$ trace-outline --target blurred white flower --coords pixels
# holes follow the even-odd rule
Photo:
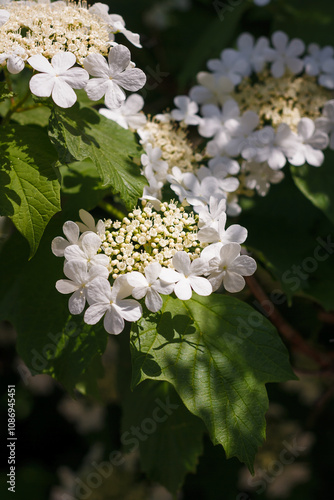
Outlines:
[[[326,148],[328,146],[329,140],[327,133],[315,128],[315,123],[310,118],[302,118],[298,125],[298,137],[299,143],[297,151],[293,156],[289,158],[289,162],[293,165],[298,166],[302,165],[306,162],[310,165],[318,167],[321,166],[324,161],[324,154],[321,150]]]
[[[328,134],[329,136],[329,147],[334,150],[334,100],[329,100],[325,105],[323,111],[323,116],[315,121],[316,128]]]
[[[224,49],[220,55],[220,59],[212,59],[207,62],[207,66],[215,75],[220,77],[224,76],[230,79],[235,85],[239,84],[244,76],[248,76],[251,71],[250,63],[237,51],[233,49]]]
[[[141,111],[144,105],[144,99],[138,94],[133,94],[129,96],[119,108],[113,110],[106,108],[100,108],[99,111],[105,117],[114,121],[118,124],[125,129],[132,128],[130,129],[136,130],[140,127],[144,126],[147,120],[145,114]]]
[[[322,64],[329,60],[333,58],[334,54],[334,48],[331,46],[326,46],[322,48],[317,44],[313,43],[308,46],[308,54],[304,57],[305,73],[311,76],[316,76],[320,73],[322,68]]]
[[[182,121],[188,125],[198,125],[201,121],[199,116],[197,115],[198,111],[198,106],[196,102],[190,100],[189,96],[178,96],[174,98],[174,104],[180,109],[172,109],[171,114],[172,118],[177,121]]]
[[[139,272],[132,272],[126,275],[129,284],[134,287],[131,293],[134,298],[138,300],[145,297],[145,304],[148,309],[153,312],[156,312],[161,309],[163,302],[160,293],[168,295],[173,292],[173,285],[164,285],[159,278],[162,268],[158,262],[154,262],[145,267],[145,276]]]
[[[301,40],[296,38],[289,41],[287,34],[281,31],[276,31],[272,36],[272,41],[274,48],[269,48],[265,49],[265,54],[268,62],[272,62],[271,69],[272,75],[276,78],[282,77],[285,73],[287,68],[294,74],[299,74],[302,70],[305,62],[300,57],[303,53],[305,49],[305,45]]]

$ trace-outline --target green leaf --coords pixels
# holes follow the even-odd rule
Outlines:
[[[171,385],[165,382],[158,382],[146,381],[128,395],[123,406],[123,417],[122,428],[123,443],[127,446],[126,450],[130,451],[139,445],[141,465],[142,470],[147,473],[150,479],[163,485],[170,491],[175,494],[183,484],[185,476],[188,472],[195,472],[199,457],[203,451],[203,437],[204,427],[201,421],[187,410]],[[139,429],[141,439],[137,439],[132,432],[134,428]]]
[[[291,167],[291,170],[294,182],[299,189],[316,207],[323,211],[332,223],[334,223],[334,177],[333,173],[334,151],[326,150],[325,155],[325,161],[323,165],[318,168],[307,165],[299,167]]]
[[[9,216],[23,236],[28,240],[30,247],[30,258],[35,254],[45,228],[52,216],[60,210],[60,184],[53,166],[57,159],[56,153],[42,128],[30,126],[11,125],[1,130],[1,142],[0,146],[1,158],[0,173],[1,177],[0,214]]]
[[[1,102],[9,98],[13,97],[14,93],[8,89],[6,82],[0,82],[0,102]]]
[[[251,200],[247,200],[248,207],[243,210],[238,221],[242,225],[248,229],[247,247],[257,252],[258,256],[272,273],[280,282],[281,291],[287,294],[290,299],[295,293],[302,293],[314,299],[327,309],[334,309],[334,289],[332,285],[334,277],[333,255],[334,251],[329,242],[334,241],[334,230],[333,225],[323,213],[317,208],[301,193],[292,180],[288,169],[285,178],[280,184],[271,186],[269,194],[264,197],[254,196]]]
[[[78,104],[67,110],[55,107],[51,115],[49,127],[49,135],[52,142],[58,151],[60,162],[67,163],[74,159],[79,160],[90,158],[96,167],[105,187],[111,187],[114,193],[118,193],[129,209],[134,206],[142,195],[146,180],[140,173],[140,167],[134,163],[132,157],[139,157],[140,149],[132,132],[124,129],[112,121],[107,119],[94,110],[87,108],[80,108]]]
[[[20,356],[34,373],[50,373],[68,388],[78,382],[82,382],[82,377],[90,366],[95,363],[94,356],[99,356],[104,348],[107,333],[98,327],[88,327],[83,324],[81,316],[75,316],[69,320],[68,302],[69,296],[58,293],[55,287],[56,280],[64,278],[63,269],[64,259],[55,257],[51,251],[52,239],[62,234],[62,226],[66,220],[78,221],[78,210],[82,208],[89,210],[95,207],[104,194],[104,190],[100,189],[100,184],[95,167],[88,161],[61,167],[64,188],[63,211],[54,216],[47,227],[35,256],[29,262],[27,258],[29,249],[26,240],[16,231],[4,245],[0,254],[0,319],[11,321],[17,333],[17,349]]]
[[[207,298],[194,295],[191,300],[184,302],[169,296],[165,300],[162,312],[142,319],[132,328],[131,345],[133,364],[133,386],[146,379],[165,380],[172,384],[189,410],[204,421],[214,444],[222,444],[228,458],[236,456],[252,470],[254,457],[265,436],[265,413],[268,408],[268,400],[264,383],[284,381],[295,377],[288,361],[288,354],[275,329],[266,319],[246,304],[234,298],[215,294]]]

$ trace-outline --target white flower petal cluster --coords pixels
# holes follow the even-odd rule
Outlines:
[[[146,75],[139,69],[134,67],[129,49],[114,42],[114,35],[121,32],[137,47],[141,47],[138,35],[126,29],[124,20],[120,15],[108,13],[109,8],[106,4],[98,3],[88,9],[79,3],[71,2],[67,5],[63,2],[42,2],[32,0],[28,2],[8,2],[5,10],[0,8],[0,67],[6,64],[9,72],[15,74],[19,73],[27,66],[38,72],[32,76],[29,85],[31,93],[39,97],[51,97],[58,106],[65,108],[73,106],[77,99],[74,89],[85,89],[89,98],[95,102],[105,96],[106,107],[113,111],[123,105],[126,98],[124,90],[137,91],[146,83]],[[129,102],[128,107],[137,109],[133,111],[125,106],[123,110],[128,119],[122,121],[121,126],[138,126],[144,123],[141,115],[138,121],[138,100]],[[30,36],[24,36],[27,30]],[[89,75],[96,77],[89,80]]]
[[[117,109],[112,110],[107,108],[100,108],[99,112],[107,118],[112,120],[125,129],[131,129],[135,131],[146,123],[147,120],[145,114],[141,112],[144,105],[144,99],[138,94],[132,94],[127,98],[121,106]]]
[[[246,229],[238,225],[233,225],[226,229],[226,199],[211,196],[208,207],[199,207],[199,224],[202,228],[197,232],[203,242],[202,248],[196,246],[199,242],[193,228],[198,227],[194,216],[185,212],[173,203],[160,205],[162,215],[158,215],[150,205],[146,205],[143,210],[137,208],[120,222],[100,221],[96,224],[91,215],[83,210],[79,211],[83,222],[77,224],[68,220],[62,228],[67,239],[57,236],[52,243],[52,251],[56,256],[65,257],[64,272],[67,279],[57,280],[56,289],[63,294],[71,294],[68,302],[70,314],[82,314],[88,301],[88,307],[84,313],[84,321],[92,326],[103,318],[104,329],[110,334],[117,335],[123,331],[126,321],[133,322],[139,320],[143,313],[142,305],[137,301],[144,299],[146,308],[153,313],[159,312],[163,304],[162,295],[168,295],[174,292],[179,300],[189,300],[194,292],[202,296],[208,296],[223,283],[227,291],[240,291],[244,284],[242,276],[253,274],[256,267],[255,261],[249,256],[240,256],[241,248],[238,242],[243,243],[248,235]],[[239,251],[233,253],[233,259],[228,260],[225,254],[230,244]],[[110,244],[111,253],[116,259],[109,257],[105,251]],[[226,273],[226,265],[230,266]],[[112,226],[114,231],[108,231]],[[171,237],[168,242],[168,233]],[[83,232],[80,236],[80,228]]]

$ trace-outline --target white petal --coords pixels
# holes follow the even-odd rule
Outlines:
[[[246,240],[248,233],[247,229],[242,226],[235,224],[236,225],[231,225],[226,231],[224,237],[224,243],[231,242],[239,243],[243,243]]]
[[[34,55],[29,58],[27,62],[36,70],[40,72],[49,74],[53,76],[57,75],[54,69],[50,63],[45,57],[40,54],[37,55]]]
[[[104,304],[98,303],[90,306],[86,311],[84,317],[84,322],[87,324],[91,325],[95,324],[102,318],[109,306],[108,304]]]
[[[158,292],[151,288],[150,288],[147,293],[145,300],[145,304],[148,310],[152,312],[156,312],[162,308],[163,302],[161,297]]]
[[[143,298],[146,294],[150,292],[151,288],[150,288],[147,286],[137,286],[139,287],[135,287],[132,291],[132,296],[137,300],[139,300]]]
[[[57,74],[60,74],[64,72],[73,66],[76,62],[76,58],[74,54],[70,52],[59,52],[53,56],[51,62],[52,65],[54,69]]]
[[[104,327],[107,332],[114,335],[117,335],[123,331],[124,327],[124,320],[121,315],[119,311],[116,307],[112,306],[107,310],[107,312],[104,319]]]
[[[91,258],[92,257],[97,254],[98,249],[101,247],[101,240],[99,236],[95,233],[91,232],[92,233],[87,233],[83,236],[81,244],[83,250],[87,256]]]
[[[63,294],[73,293],[74,292],[78,289],[78,285],[72,281],[63,279],[57,281],[55,286],[56,286],[57,291]]]
[[[60,77],[54,77],[54,84],[52,92],[52,98],[55,103],[59,106],[63,108],[68,108],[73,106],[77,99],[77,96],[73,89]]]
[[[111,296],[111,287],[109,281],[106,279],[97,277],[89,285],[87,292],[87,296],[89,304],[91,305],[95,303],[103,303],[110,304]]]
[[[228,243],[222,247],[220,251],[220,258],[222,262],[223,263],[227,265],[228,265],[234,261],[240,253],[241,249],[241,246],[237,243]]]
[[[245,255],[241,255],[236,258],[233,262],[229,268],[229,271],[235,272],[244,276],[249,276],[253,274],[256,270],[257,267],[256,262],[253,258],[250,257]]]
[[[229,292],[231,293],[235,293],[239,292],[243,289],[245,285],[245,281],[243,277],[236,273],[227,271],[223,279],[224,288]]]
[[[77,244],[79,237],[80,233],[79,228],[77,224],[71,221],[66,221],[63,226],[63,232],[65,235],[68,241],[72,244]]]
[[[131,322],[136,321],[140,318],[142,314],[142,310],[141,305],[135,300],[131,299],[128,299],[124,300],[119,300],[116,305],[120,308],[120,313],[124,319]]]
[[[181,300],[188,300],[191,298],[192,294],[192,290],[189,282],[187,278],[183,278],[175,285],[174,292],[177,297]]]
[[[106,85],[105,99],[105,103],[108,108],[113,109],[119,108],[125,100],[126,96],[123,90],[119,87],[115,81],[110,80],[109,79],[107,87]]]
[[[100,54],[90,54],[84,59],[83,63],[84,67],[89,74],[95,77],[99,77],[101,79],[109,79],[109,67],[107,62],[105,58]],[[92,100],[97,100],[96,98]]]
[[[148,286],[148,282],[144,275],[142,273],[134,271],[126,275],[128,283],[133,287],[146,287]]]
[[[54,255],[58,257],[63,257],[64,255],[64,251],[70,244],[67,240],[62,237],[57,237],[52,240],[51,248]]]
[[[94,101],[100,100],[105,94],[107,92],[110,80],[107,80],[103,78],[93,78],[95,79],[90,79],[86,85],[85,90],[89,99],[93,100]]]
[[[127,90],[132,91],[136,91],[140,89],[145,85],[146,81],[146,77],[145,73],[141,70],[137,68],[133,68],[125,71],[122,73],[114,77],[114,81],[122,87]]]
[[[67,261],[78,260],[87,261],[87,258],[85,254],[78,245],[70,245],[65,248],[64,253],[65,259],[69,260]]]
[[[182,251],[178,251],[173,257],[172,259],[172,263],[175,269],[185,275],[189,275],[190,273],[190,258],[188,254],[186,252]]]
[[[147,266],[146,267],[144,271],[148,282],[151,284],[157,280],[160,274],[162,269],[160,264],[157,262],[153,262],[155,263],[152,263]]]
[[[48,97],[51,95],[55,82],[56,77],[51,74],[42,73],[33,76],[30,80],[29,85],[31,92],[35,95],[39,97]]]
[[[17,74],[21,72],[24,68],[25,67],[25,63],[23,59],[19,56],[17,55],[12,55],[8,58],[7,63],[7,67],[8,71],[12,74]]]
[[[87,279],[87,263],[81,260],[72,260],[64,263],[64,274],[69,278],[76,283],[80,283],[80,284],[84,283]]]
[[[82,288],[81,290],[77,290],[69,299],[69,310],[71,314],[81,314],[83,311],[85,306],[86,300],[86,296],[85,292]]]
[[[82,68],[76,67],[74,67],[67,71],[62,75],[61,76],[62,80],[66,82],[70,87],[76,89],[80,89],[84,88],[87,83],[89,79],[89,76],[87,71]]]
[[[113,76],[117,75],[121,72],[125,70],[130,64],[131,56],[130,52],[128,48],[122,45],[118,45],[112,48],[111,48],[108,56],[109,68],[110,75]]]
[[[212,292],[212,286],[208,280],[206,278],[194,276],[191,276],[188,278],[191,286],[195,292],[199,295],[203,296],[207,296],[211,294]]]
[[[163,268],[161,271],[160,276],[161,280],[167,283],[175,283],[175,282],[179,281],[182,276],[180,273],[172,269],[167,268]]]

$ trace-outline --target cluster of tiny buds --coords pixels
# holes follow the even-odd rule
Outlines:
[[[173,201],[161,203],[160,213],[155,211],[150,205],[146,205],[143,209],[139,208],[135,209],[120,221],[113,222],[109,220],[105,221],[105,234],[101,236],[102,240],[101,251],[111,257],[110,271],[113,279],[122,274],[134,271],[144,272],[145,267],[152,262],[157,262],[166,267],[172,267],[172,259],[177,251],[186,251],[192,261],[199,256],[203,247],[197,238],[198,225],[197,224],[198,216],[185,211],[184,207],[180,207]]]

